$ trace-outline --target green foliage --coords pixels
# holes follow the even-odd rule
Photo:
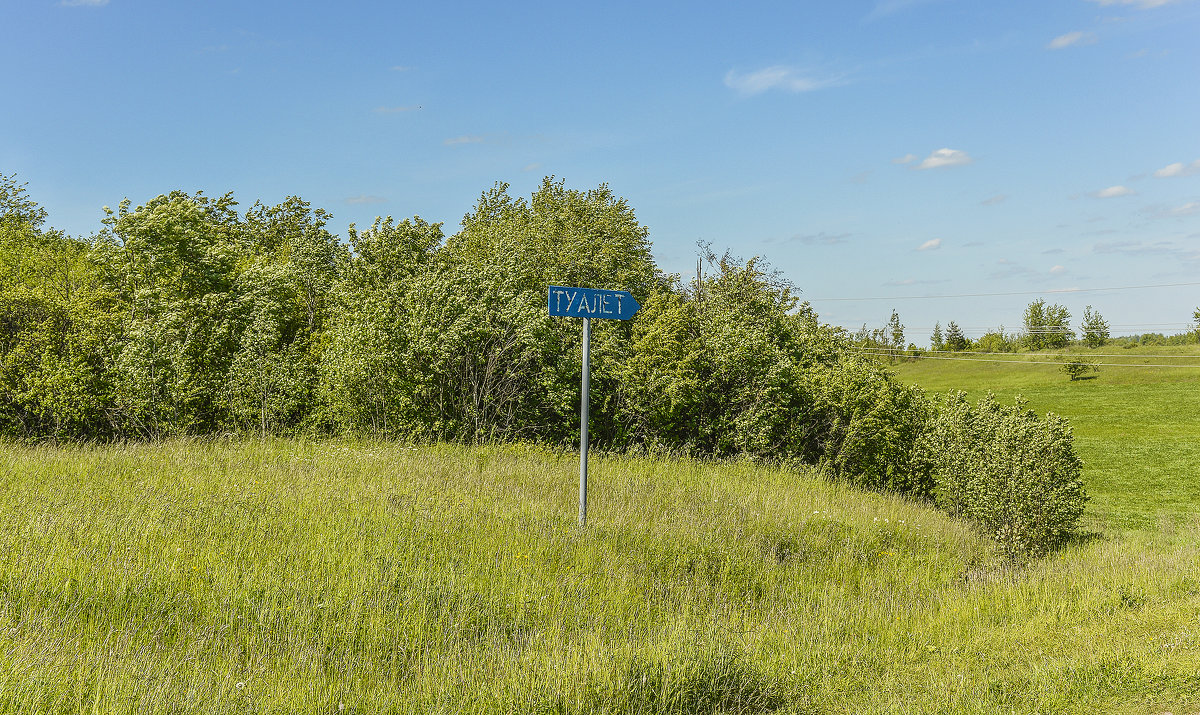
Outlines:
[[[1069,422],[1052,414],[1041,420],[1018,398],[1012,406],[1000,405],[990,393],[972,406],[961,391],[948,395],[930,423],[930,427],[922,442],[923,452],[936,478],[936,503],[951,514],[965,518],[995,540],[1003,553],[1013,559],[1040,556],[1059,546],[1076,533],[1087,498],[1080,478],[1081,463],[1076,454]]]
[[[971,348],[971,341],[965,337],[961,330],[953,320],[948,323],[945,335],[945,345],[947,350],[954,351],[963,351]]]
[[[48,215],[45,209],[28,197],[26,188],[27,184],[18,184],[15,173],[11,175],[0,174],[0,230],[13,229],[23,227],[37,231],[42,227]]]
[[[934,351],[941,351],[945,350],[945,343],[940,322],[937,322],[935,326],[934,330],[931,336],[930,345],[930,349]]]
[[[1057,304],[1047,304],[1044,299],[1039,298],[1028,305],[1024,313],[1025,343],[1030,350],[1059,349],[1066,347],[1075,334],[1069,329],[1070,313],[1064,306]]]
[[[1099,372],[1099,366],[1089,359],[1083,358],[1078,358],[1066,361],[1060,366],[1060,371],[1068,375],[1071,382],[1079,379],[1088,372]]]
[[[1009,353],[1016,352],[1019,346],[1019,340],[1017,336],[1005,333],[1002,325],[998,330],[987,332],[976,341],[973,348],[981,352],[996,353]]]
[[[1110,336],[1109,324],[1104,319],[1098,311],[1094,311],[1089,304],[1085,309],[1080,329],[1083,341],[1090,348],[1100,347],[1107,343]]]

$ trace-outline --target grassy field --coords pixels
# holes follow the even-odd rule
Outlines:
[[[540,712],[547,713],[996,713],[1195,712],[1200,703],[1200,525],[1174,508],[1156,529],[1117,528],[1102,515],[1103,533],[1020,571],[1009,570],[966,528],[923,506],[761,466],[607,457],[593,461],[589,528],[576,527],[576,457],[536,448],[280,442],[172,442],[153,446],[40,448],[5,445],[0,455],[0,713],[214,713]],[[1097,514],[1135,515],[1133,495],[1115,503],[1101,495]],[[1066,384],[1074,395],[1104,382]]]
[[[1032,363],[1060,353],[1015,355],[1011,358],[989,355],[980,360],[918,360],[893,366],[900,378],[934,393],[960,389],[976,398],[989,391],[1008,401],[1020,393],[1039,414],[1051,411],[1069,418],[1074,428],[1077,449],[1085,464],[1085,482],[1093,500],[1088,511],[1088,524],[1095,529],[1157,529],[1160,525],[1194,522],[1200,514],[1200,346],[1151,346],[1132,349],[1109,347],[1092,350],[1076,348],[1065,354],[1081,355],[1103,365],[1086,379],[1071,381],[1053,365]],[[1194,368],[1146,366],[1181,364],[1198,365]],[[1014,362],[988,362],[983,360],[1010,360]]]

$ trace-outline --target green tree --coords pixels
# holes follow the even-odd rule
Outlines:
[[[931,337],[930,347],[934,351],[941,351],[945,349],[945,343],[940,323],[935,323],[935,327]]]
[[[1089,348],[1100,347],[1107,343],[1110,336],[1109,325],[1098,311],[1093,311],[1092,306],[1088,305],[1085,309],[1080,329],[1083,340]]]
[[[336,428],[386,435],[433,434],[427,407],[416,402],[415,394],[424,379],[420,371],[429,356],[423,349],[416,354],[413,337],[422,333],[428,308],[412,297],[413,291],[433,280],[429,273],[443,267],[435,262],[444,237],[439,223],[431,224],[417,217],[397,223],[391,218],[376,219],[372,227],[360,232],[352,225],[349,231],[350,251],[333,295],[333,316],[320,362],[321,386],[324,403]]]
[[[108,294],[102,290],[89,243],[68,237],[58,231],[41,229],[47,213],[24,193],[24,185],[16,185],[14,177],[0,176],[0,433],[29,439],[103,436],[109,433],[108,410],[110,406],[109,359],[119,331]]]
[[[970,342],[963,334],[961,330],[954,321],[949,321],[946,331],[945,340],[946,349],[953,351],[963,351],[970,348]]]
[[[1057,349],[1065,347],[1075,337],[1069,326],[1071,314],[1064,306],[1057,304],[1047,304],[1044,299],[1039,298],[1028,305],[1024,313],[1025,343],[1030,350]]]
[[[896,354],[904,350],[905,342],[904,327],[901,323],[898,313],[893,309],[892,313],[887,325],[887,334],[891,356],[894,358]]]
[[[1194,310],[1193,317],[1193,331],[1197,342],[1200,342],[1200,307],[1198,307]]]

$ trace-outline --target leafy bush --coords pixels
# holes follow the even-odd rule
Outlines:
[[[990,393],[973,407],[960,392],[948,396],[929,424],[929,429],[922,441],[922,454],[932,469],[936,485],[935,501],[943,510],[971,521],[983,532],[993,537],[1007,557],[1014,559],[1039,556],[1060,545],[1075,533],[1087,499],[1080,477],[1081,463],[1074,450],[1072,432],[1066,419],[1050,414],[1042,421],[1019,397],[1013,406],[1000,405]]]
[[[1060,371],[1068,375],[1070,380],[1074,381],[1081,378],[1086,372],[1099,372],[1099,367],[1092,361],[1084,358],[1081,358],[1065,362],[1060,366]]]

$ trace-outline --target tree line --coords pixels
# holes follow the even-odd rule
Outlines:
[[[938,403],[855,350],[846,331],[822,323],[792,285],[756,260],[704,252],[707,274],[688,282],[662,272],[653,259],[647,231],[629,205],[605,186],[578,191],[548,177],[528,199],[511,196],[505,183],[484,191],[453,234],[420,218],[379,218],[368,228],[350,227],[344,241],[329,230],[330,215],[297,197],[240,210],[234,197],[172,191],[134,207],[128,199],[105,211],[101,231],[84,239],[45,227],[47,216],[12,175],[0,177],[0,437],[25,440],[121,440],[221,434],[357,434],[422,441],[528,441],[569,446],[578,434],[581,330],[578,321],[547,316],[547,284],[630,290],[644,307],[632,321],[598,321],[593,330],[591,436],[606,449],[814,464],[832,477],[937,501],[960,479],[1007,479],[987,466],[1004,451],[1028,449],[1030,429],[1071,453],[1050,470],[1071,496],[1053,519],[1028,517],[1052,530],[1013,549],[1033,553],[1071,532],[1085,499],[1065,422],[1039,419],[1023,408]],[[969,476],[938,451],[956,440],[979,442],[979,425],[991,425],[993,450],[976,453],[976,470]],[[996,513],[1019,514],[1001,496],[992,499]],[[949,509],[967,512],[958,501],[942,501]],[[1046,505],[1030,502],[1025,508],[1043,513]]]
[[[1169,337],[1160,333],[1150,333],[1113,338],[1107,319],[1090,305],[1086,306],[1076,333],[1071,327],[1071,313],[1064,305],[1047,303],[1045,299],[1039,298],[1029,303],[1024,312],[1022,329],[1010,332],[1001,326],[972,341],[954,320],[949,320],[944,330],[940,321],[936,323],[929,340],[929,350],[936,352],[978,351],[992,353],[1047,350],[1061,350],[1073,344],[1094,349],[1114,342],[1128,348],[1143,345],[1179,345],[1200,343],[1200,306],[1194,310],[1190,330]],[[894,357],[922,352],[922,348],[912,343],[905,344],[905,327],[894,309],[885,326],[871,330],[865,325],[851,337],[858,347],[869,347],[877,353]]]

